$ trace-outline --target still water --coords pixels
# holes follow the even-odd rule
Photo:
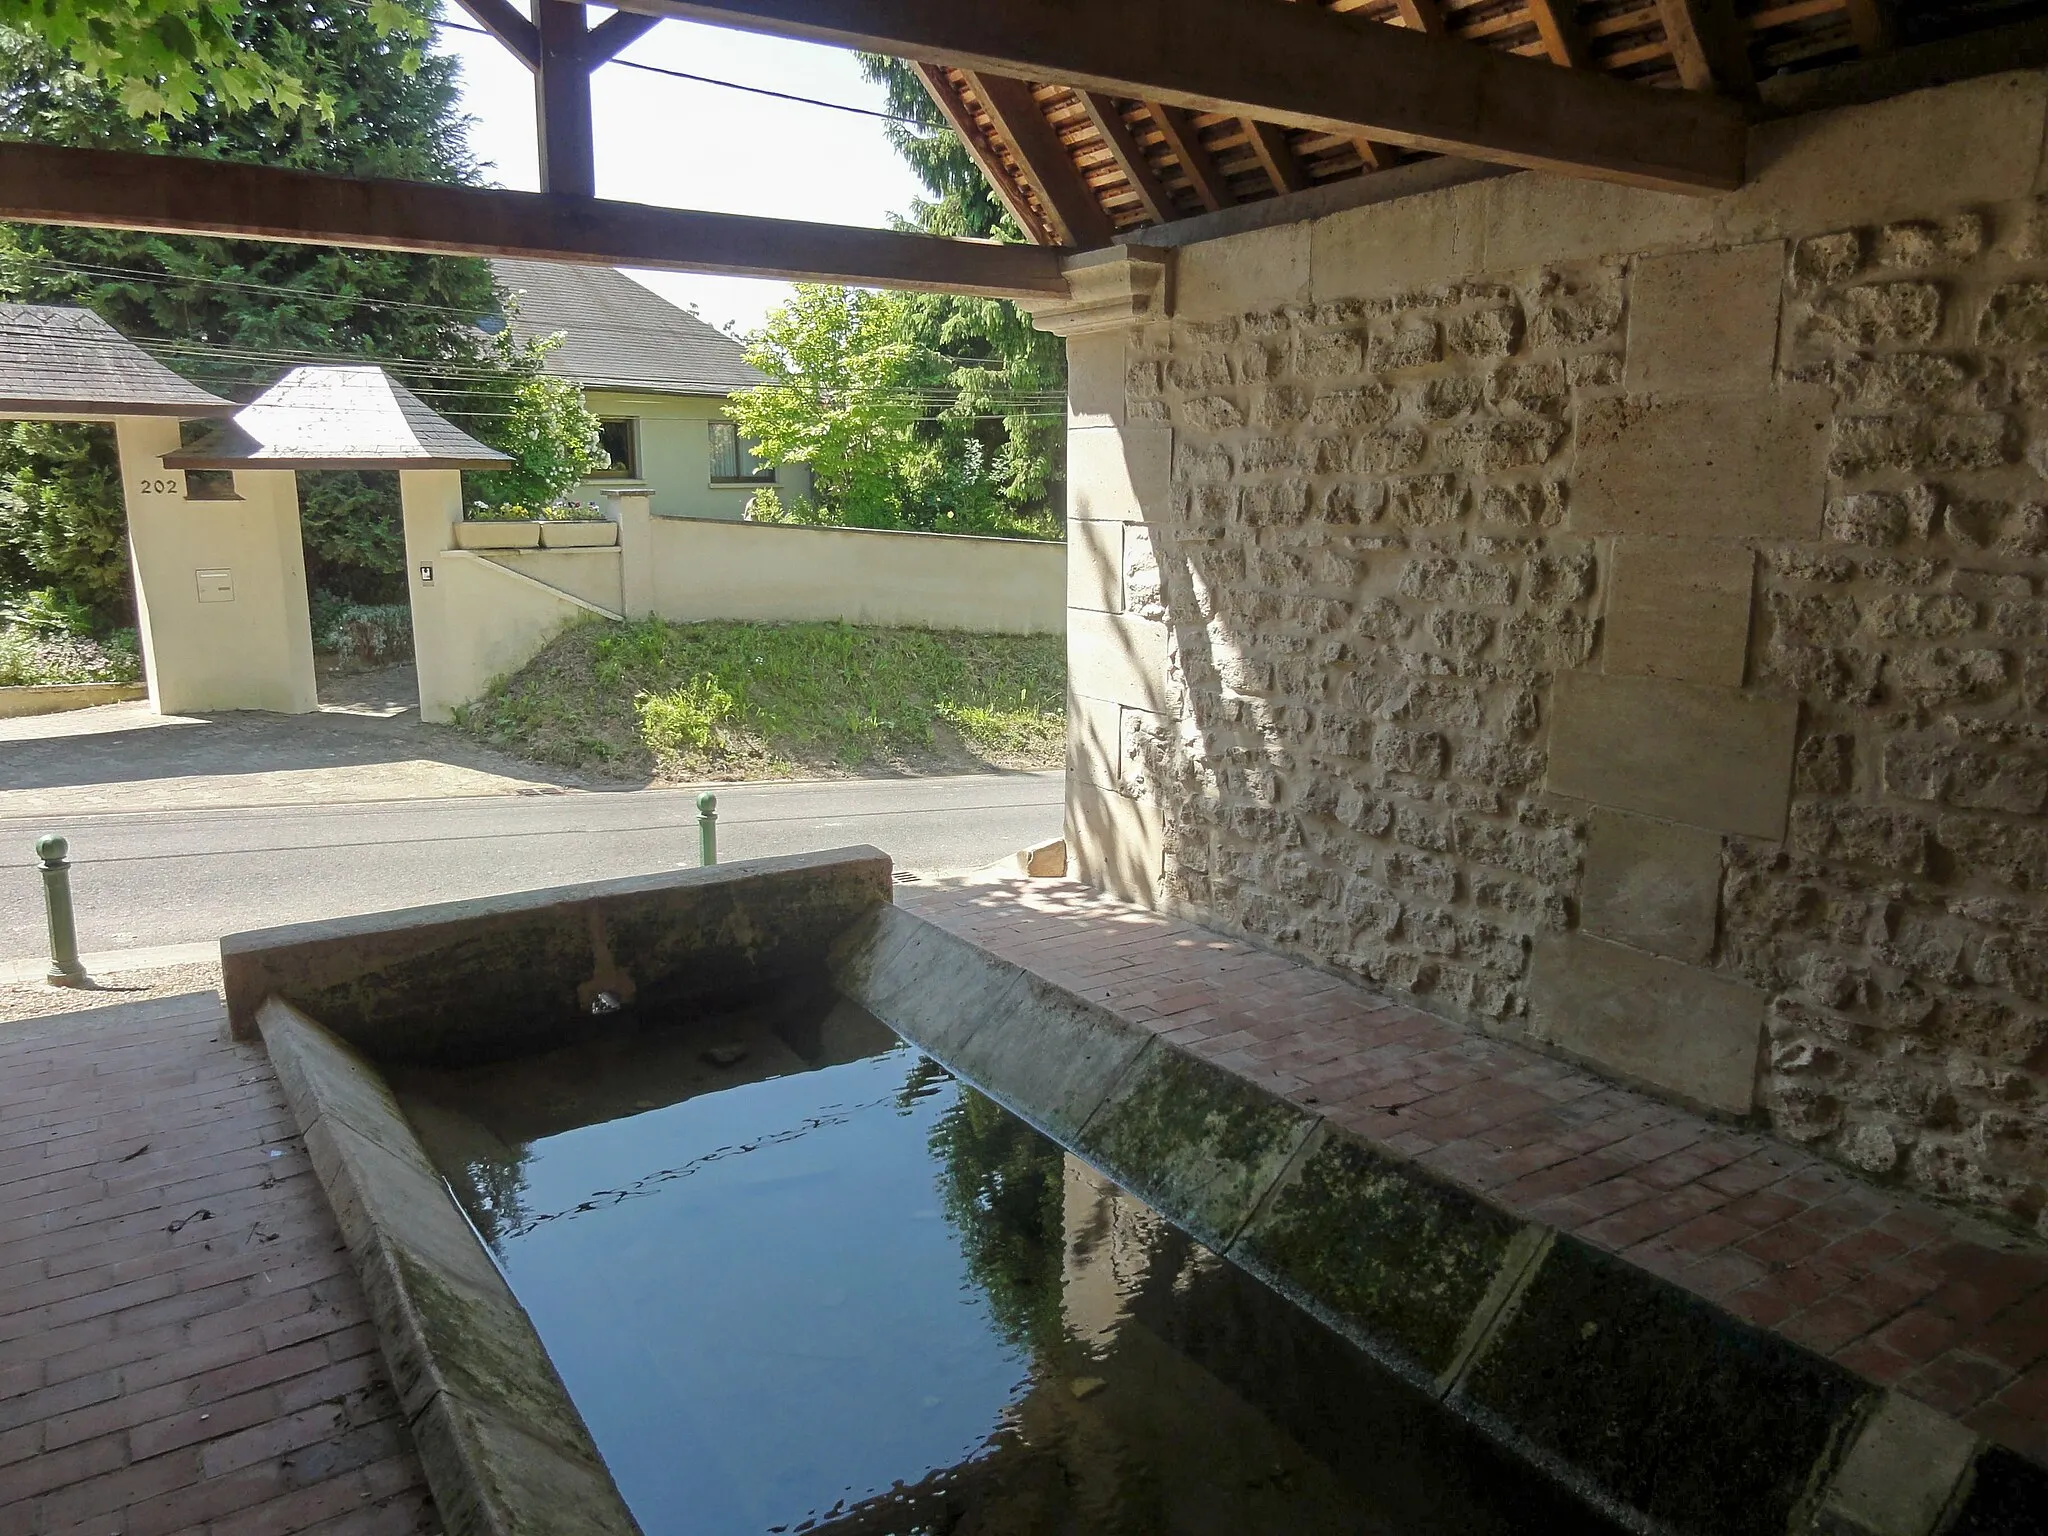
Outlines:
[[[1329,1531],[1424,1536],[1613,1529],[1493,1451],[1414,1391],[852,1007],[767,1009],[665,1030],[622,1028],[593,1045],[495,1066],[398,1078],[409,1114],[535,1325],[646,1536],[1180,1534],[1200,1536],[1308,1536]]]

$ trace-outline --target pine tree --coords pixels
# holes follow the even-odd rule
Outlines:
[[[431,404],[481,436],[494,436],[532,362],[492,350],[475,322],[500,307],[489,264],[477,259],[41,226],[0,226],[0,294],[19,301],[84,305],[204,387],[243,400],[270,384],[294,359],[417,360],[395,370]],[[245,103],[202,91],[184,117],[135,117],[117,86],[86,77],[55,49],[27,32],[0,30],[0,135],[59,144],[140,149],[357,175],[459,183],[479,179],[466,145],[453,59],[421,54],[417,41],[435,0],[379,0],[409,25],[393,27],[351,0],[246,0],[232,22],[246,56],[304,84],[303,97]],[[125,560],[120,502],[77,501],[65,487],[116,486],[110,437],[103,428],[15,426],[0,436],[0,581],[54,585],[113,619],[125,602],[126,572],[108,573],[108,560]],[[329,473],[300,477],[310,582],[364,600],[388,599],[402,593],[402,540],[393,475]]]

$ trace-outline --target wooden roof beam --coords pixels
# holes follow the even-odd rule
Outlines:
[[[1068,293],[1060,251],[1030,246],[949,239],[893,231],[665,208],[590,198],[401,181],[362,179],[189,157],[0,142],[0,220],[434,253],[506,257],[1010,297]]]
[[[1592,62],[1585,36],[1576,19],[1573,0],[1527,0],[1529,16],[1534,23],[1550,63],[1569,68],[1587,68]]]
[[[1195,126],[1185,111],[1164,103],[1145,100],[1143,105],[1160,130],[1169,150],[1181,167],[1207,211],[1216,212],[1238,201],[1201,141]]]
[[[1045,115],[1030,86],[1022,80],[980,71],[967,71],[964,78],[1034,187],[1061,244],[1089,248],[1107,246],[1114,236],[1110,221]]]
[[[587,32],[584,54],[585,66],[593,71],[658,25],[659,18],[623,11],[617,11]]]
[[[953,86],[944,67],[916,62],[913,66],[931,99],[944,115],[1021,231],[1037,245],[1058,244],[1058,239],[987,139]]]
[[[1305,5],[1259,0],[1011,0],[967,5],[951,0],[618,0],[622,8],[887,53],[1010,78],[1058,82],[1080,89],[1494,162],[1670,190],[1725,190],[1743,181],[1747,126],[1741,106],[1697,93],[1661,91],[1589,70],[1559,70],[1546,63]]]
[[[1083,108],[1111,156],[1123,173],[1147,218],[1155,223],[1166,223],[1177,217],[1177,211],[1170,196],[1157,179],[1141,146],[1137,143],[1116,103],[1099,93],[1083,91],[1078,94]]]

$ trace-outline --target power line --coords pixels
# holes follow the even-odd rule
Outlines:
[[[671,78],[864,117],[929,130],[932,126],[915,118],[872,108],[820,99],[730,80],[698,74],[615,56],[604,63]],[[433,24],[440,27],[495,39],[487,28],[437,17]]]

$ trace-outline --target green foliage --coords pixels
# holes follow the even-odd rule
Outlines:
[[[0,606],[0,687],[98,682],[132,682],[141,674],[134,631],[119,630],[95,641],[93,613],[52,588],[24,592]]]
[[[305,76],[286,63],[251,47],[241,27],[241,0],[0,0],[0,25],[31,33],[135,118],[189,119],[207,103],[237,114],[263,106],[276,113],[304,113],[324,123],[336,120],[337,98],[325,89],[309,89]],[[395,0],[370,0],[364,15],[377,30],[415,41],[426,36],[420,13]]]
[[[336,603],[328,594],[314,616],[313,635],[316,648],[360,666],[383,666],[411,656],[413,641],[410,604],[406,602],[368,605],[344,601]]]
[[[488,342],[473,322],[501,305],[488,263],[475,259],[37,226],[0,226],[0,298],[88,307],[198,383],[231,398],[250,399],[297,359],[403,360],[395,370],[430,404],[488,442],[510,431],[520,390],[541,365],[532,351]],[[478,171],[465,146],[454,61],[419,54],[432,0],[253,0],[201,8],[224,15],[240,53],[292,76],[334,104],[332,120],[287,97],[238,98],[203,90],[178,114],[138,122],[107,75],[77,68],[51,12],[179,10],[175,4],[88,6],[81,0],[0,0],[0,19],[21,22],[21,29],[0,28],[0,135],[60,144],[138,149],[370,176],[446,182],[473,182]],[[56,584],[110,616],[127,605],[123,527],[111,446],[101,429],[61,425],[6,431],[0,461],[0,585]],[[333,472],[301,477],[301,502],[310,580],[368,602],[402,594],[402,530],[394,475]]]
[[[1059,339],[1034,331],[1027,316],[1007,301],[804,286],[753,338],[749,356],[768,382],[732,397],[731,412],[768,462],[808,464],[818,500],[815,508],[756,507],[756,519],[1057,538],[1064,441],[1065,356]],[[887,93],[890,110],[917,123],[890,125],[890,140],[933,196],[915,203],[901,226],[940,235],[1019,240],[1023,238],[907,63],[863,54],[863,68]]]
[[[118,464],[110,427],[26,422],[0,426],[0,591],[49,585],[75,606],[93,611],[107,623],[117,622],[129,606],[128,563]]]
[[[464,728],[520,756],[577,767],[680,778],[741,776],[965,760],[1034,767],[1055,765],[1063,752],[1065,661],[1061,636],[1006,636],[822,624],[674,624],[653,620],[629,624],[593,620],[566,632],[462,715]]]
[[[712,676],[698,675],[683,686],[660,694],[643,694],[634,699],[643,740],[658,759],[678,759],[694,753],[704,753],[723,746],[721,724],[736,713],[736,700]]]
[[[490,432],[490,442],[519,461],[514,468],[469,477],[477,515],[495,507],[498,515],[550,516],[561,496],[610,462],[600,438],[600,419],[586,407],[582,390],[575,382],[541,372],[542,359],[553,343],[544,343],[520,353],[502,347],[498,355],[520,374],[513,388],[509,415]]]

